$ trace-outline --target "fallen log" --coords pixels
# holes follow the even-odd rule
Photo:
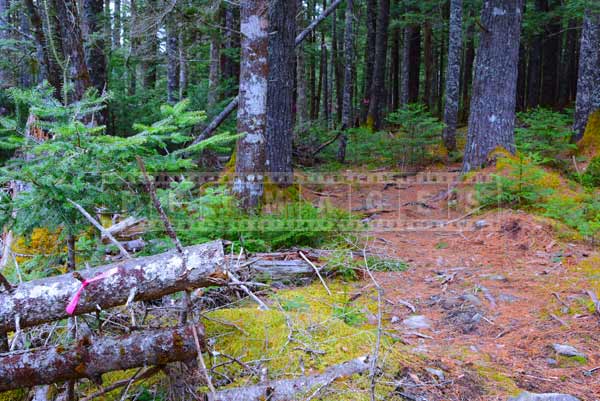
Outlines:
[[[130,229],[138,225],[145,223],[147,219],[143,218],[128,217],[123,220],[115,224],[110,227],[106,228],[107,232],[116,237],[120,236],[125,237],[134,237],[142,233],[141,232],[125,233]],[[108,237],[103,234],[101,235],[102,240],[108,242]]]
[[[154,300],[166,295],[181,291],[214,285],[215,279],[223,278],[224,260],[223,246],[221,240],[185,248],[186,261],[174,250],[162,254],[134,259],[125,260],[112,264],[77,272],[85,279],[89,279],[106,274],[106,278],[88,284],[73,314],[78,315],[125,304],[134,291],[134,301]],[[17,315],[21,329],[49,322],[63,319],[69,316],[65,309],[82,284],[73,274],[66,274],[58,276],[23,283],[13,289],[12,294],[0,293],[0,333],[15,330]]]
[[[216,392],[214,395],[208,394],[208,401],[236,401],[240,400],[249,401],[258,401],[262,400],[277,401],[285,401],[292,400],[299,392],[307,392],[311,390],[317,390],[332,383],[338,379],[367,371],[369,368],[369,361],[367,357],[362,357],[328,368],[324,373],[295,379],[280,380],[276,381],[263,383],[251,386],[229,389]]]
[[[41,348],[25,352],[0,356],[0,392],[20,388],[54,383],[84,378],[96,380],[104,373],[153,365],[162,365],[173,362],[189,360],[195,357],[197,352],[192,326],[170,329],[145,330],[126,336],[115,338],[106,337],[86,338],[73,347],[67,348],[60,346]],[[197,325],[201,349],[205,349],[204,340],[204,327]]]

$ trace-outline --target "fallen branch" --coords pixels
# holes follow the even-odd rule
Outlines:
[[[251,386],[230,389],[216,392],[216,395],[208,395],[208,401],[236,401],[240,400],[249,401],[258,401],[267,399],[270,401],[287,401],[293,399],[298,393],[308,391],[316,387],[321,388],[330,384],[338,379],[365,372],[369,369],[369,361],[367,357],[360,357],[353,360],[328,368],[324,373],[295,379],[289,379],[263,383]]]
[[[173,329],[146,330],[127,336],[116,338],[101,337],[96,339],[86,338],[73,347],[67,348],[60,346],[36,349],[28,352],[0,356],[0,391],[53,383],[84,378],[94,379],[107,372],[130,369],[150,365],[162,365],[172,362],[188,360],[195,357],[197,353],[192,326]],[[204,341],[204,329],[200,326],[196,328]]]
[[[96,268],[83,270],[78,272],[86,280],[116,269],[114,274],[90,284],[85,290],[73,314],[78,315],[125,304],[132,290],[136,290],[135,301],[152,300],[175,292],[214,285],[216,279],[223,278],[224,251],[220,240],[209,243],[185,248],[188,264],[184,267],[184,259],[174,250],[158,255],[128,260]],[[15,330],[15,317],[20,315],[20,326],[24,328],[69,317],[65,309],[82,283],[70,274],[59,276],[26,282],[14,288],[13,294],[0,294],[0,332]]]
[[[156,366],[144,370],[140,369],[135,375],[130,378],[117,381],[106,387],[104,387],[100,390],[85,397],[80,399],[79,401],[90,401],[114,390],[125,386],[133,384],[138,381],[143,380],[154,375],[162,370],[162,367]]]
[[[131,228],[143,223],[147,220],[143,218],[128,217],[123,220],[105,229],[109,233],[114,236],[118,236]],[[102,234],[102,239],[109,239]],[[126,235],[126,237],[131,237],[136,235]]]

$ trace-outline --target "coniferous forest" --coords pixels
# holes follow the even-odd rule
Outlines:
[[[0,0],[0,401],[354,400],[443,401],[594,401],[600,395],[600,1],[589,0]]]

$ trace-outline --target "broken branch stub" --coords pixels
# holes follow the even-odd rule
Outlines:
[[[189,360],[195,357],[197,352],[192,325],[173,329],[161,329],[140,331],[127,336],[111,338],[107,337],[85,338],[73,347],[67,348],[60,346],[41,348],[22,353],[0,356],[0,391],[4,391],[37,385],[50,384],[69,380],[85,378],[96,378],[105,373],[118,370],[124,370],[143,366],[162,365],[173,362]],[[201,347],[205,349],[204,338],[204,328],[200,325],[196,325]]]
[[[127,260],[78,272],[87,280],[116,268],[116,273],[87,286],[74,312],[75,315],[96,311],[100,308],[105,309],[125,304],[134,289],[136,294],[134,301],[152,300],[180,291],[214,285],[215,279],[223,279],[224,257],[223,246],[221,240],[184,248],[186,261],[174,250],[158,255]],[[72,275],[66,274],[59,276],[26,282],[15,288],[12,294],[0,293],[0,332],[14,331],[16,316],[20,317],[20,327],[25,328],[69,317],[65,309],[82,283]]]

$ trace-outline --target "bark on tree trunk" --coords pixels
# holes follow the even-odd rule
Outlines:
[[[408,103],[415,103],[419,101],[420,75],[421,53],[421,31],[419,25],[409,27],[408,50]]]
[[[104,0],[84,0],[84,18],[88,33],[89,41],[88,39],[87,64],[89,71],[92,85],[96,88],[99,94],[104,93],[107,89],[108,82],[107,59],[105,55],[105,45],[102,22],[103,14]],[[106,106],[102,111],[96,114],[98,125],[106,125],[108,122],[108,109]]]
[[[307,123],[309,119],[307,91],[307,82],[305,58],[305,54],[303,46],[298,46],[297,52],[296,67],[297,96],[296,103],[296,120],[300,131],[303,131],[307,129]],[[297,28],[301,28],[304,24],[305,19],[304,16],[303,4],[302,0],[297,0],[297,5],[299,12],[299,18]]]
[[[563,55],[561,65],[561,78],[559,82],[559,106],[562,108],[566,107],[569,103],[575,99],[577,77],[577,46],[578,42],[577,25],[577,21],[571,19],[568,24],[568,29],[566,35],[565,45],[563,49]]]
[[[432,104],[431,102],[432,98],[431,94],[432,90],[433,59],[432,40],[432,34],[431,23],[428,21],[426,21],[423,26],[424,34],[423,46],[424,48],[423,52],[425,76],[424,77],[424,85],[423,98],[422,102],[431,110]]]
[[[473,67],[475,55],[474,42],[474,28],[471,23],[466,30],[466,37],[467,43],[464,57],[464,61],[462,85],[462,113],[461,122],[467,122],[470,109],[471,94],[470,90],[472,85],[473,71]],[[469,17],[473,18],[473,13],[471,12]]]
[[[580,140],[583,136],[589,115],[600,107],[600,11],[588,8],[585,13],[581,38],[576,104],[574,128],[575,132],[573,140],[576,141]]]
[[[481,17],[481,24],[486,29],[482,33],[478,50],[469,121],[467,142],[463,164],[463,172],[478,168],[485,163],[490,152],[500,146],[514,153],[514,130],[519,41],[522,12],[522,0],[490,0],[485,2]]]
[[[240,10],[240,21],[242,37],[241,49],[238,120],[238,132],[246,134],[237,142],[236,165],[236,175],[233,186],[233,190],[241,200],[241,206],[247,210],[255,208],[259,205],[264,190],[265,148],[265,137],[267,100],[268,56],[268,0],[249,0],[241,3]]]
[[[113,22],[112,37],[112,48],[117,49],[121,47],[121,30],[122,26],[121,21],[121,0],[114,0]]]
[[[444,120],[446,127],[443,132],[443,138],[446,149],[450,152],[456,151],[456,131],[459,105],[460,95],[460,70],[462,50],[462,0],[451,0],[450,7],[450,15],[449,36],[448,59],[446,78],[446,98],[444,116]]]
[[[68,101],[76,101],[82,99],[86,90],[92,86],[90,75],[86,62],[83,46],[83,38],[80,23],[79,11],[75,0],[54,0],[55,3],[63,45],[66,66],[70,69],[70,76],[73,83],[73,98]]]
[[[364,84],[361,108],[361,121],[365,123],[369,110],[369,103],[371,99],[371,93],[373,82],[373,76],[375,63],[375,59],[373,56],[373,51],[376,46],[378,0],[367,0],[366,7],[366,18],[367,37],[365,51],[365,67]]]
[[[163,365],[167,363],[192,359],[197,353],[192,326],[172,329],[147,330],[126,336],[114,338],[101,337],[97,338],[85,338],[79,341],[77,345],[67,348],[60,346],[36,349],[28,352],[3,356],[0,356],[0,391],[53,383],[83,378],[98,379],[103,373],[152,365]],[[197,324],[196,328],[201,347],[204,348],[204,327]]]
[[[269,41],[268,64],[268,81],[266,107],[266,167],[271,176],[273,182],[283,185],[291,184],[292,178],[292,149],[294,118],[293,112],[294,94],[295,47],[296,27],[296,10],[297,0],[271,0],[269,8]]]
[[[540,102],[542,106],[551,108],[557,105],[558,97],[559,70],[562,39],[562,28],[559,16],[555,16],[544,29],[543,59],[542,76],[542,88]],[[556,12],[556,3],[546,0],[544,12],[549,13]]]
[[[392,76],[392,91],[391,98],[392,96],[391,107],[392,110],[397,110],[400,106],[401,101],[400,96],[400,72],[400,37],[401,31],[399,27],[396,27],[393,31],[392,56],[392,66],[391,70]],[[398,8],[398,4],[399,0],[396,0],[396,9]],[[396,20],[398,17],[396,14]]]
[[[176,19],[177,15],[173,10],[167,20],[166,29],[167,33],[166,42],[167,70],[167,102],[173,104],[178,101],[179,89],[179,71],[178,32]]]
[[[330,100],[329,73],[329,54],[326,43],[325,38],[325,32],[321,32],[321,66],[320,77],[322,97],[322,117],[325,127],[327,127],[329,122],[330,114],[329,104]]]
[[[8,0],[0,0],[0,41],[5,41],[10,39],[9,17],[10,1]],[[14,86],[13,77],[9,70],[5,68],[0,68],[0,89],[8,88]]]
[[[32,24],[34,36],[36,40],[36,44],[41,51],[42,59],[41,61],[44,69],[44,75],[54,89],[54,97],[62,101],[62,88],[63,84],[62,79],[62,74],[58,62],[50,52],[49,46],[43,24],[41,16],[38,9],[32,0],[24,0],[24,4]]]
[[[387,57],[388,31],[390,7],[390,0],[380,0],[379,11],[377,17],[377,29],[375,55],[375,61],[373,73],[373,80],[367,120],[367,126],[376,130],[380,129],[382,125],[381,117],[382,113],[382,109],[385,105],[385,72]]]
[[[344,62],[345,66],[344,75],[343,101],[342,112],[342,124],[341,129],[344,131],[351,127],[353,115],[352,98],[354,79],[353,73],[354,57],[354,34],[353,30],[354,8],[353,0],[347,0],[347,6],[345,14],[344,52]],[[341,163],[345,161],[347,138],[346,134],[342,133],[339,144],[337,156],[337,160]]]
[[[184,99],[186,95],[187,91],[188,80],[187,75],[187,57],[185,45],[184,40],[184,34],[183,29],[180,29],[178,37],[179,66],[179,98]]]
[[[336,126],[341,123],[343,104],[343,77],[344,73],[342,64],[340,60],[341,40],[338,34],[337,14],[337,10],[333,13],[332,36],[332,61],[335,74],[335,97],[336,101],[335,112],[335,120]]]
[[[20,67],[19,78],[19,82],[21,86],[25,88],[29,88],[33,85],[34,81],[34,71],[30,63],[25,63]],[[31,28],[29,18],[25,8],[21,7],[19,14],[19,23],[21,31],[22,32],[27,35],[31,35]],[[24,54],[28,51],[26,43],[21,46],[21,47]]]
[[[220,53],[220,44],[218,32],[213,32],[210,37],[210,54],[209,77],[209,83],[207,105],[210,112],[216,105],[218,97],[219,75]]]
[[[197,288],[214,284],[212,277],[219,276],[224,258],[221,242],[217,241],[201,245],[186,248],[187,256],[185,272],[182,259],[176,251],[172,251],[158,255],[128,260],[110,265],[78,271],[87,280],[114,268],[119,269],[109,277],[91,284],[86,288],[75,310],[75,315],[96,311],[98,305],[103,309],[125,304],[132,291],[136,293],[135,300],[152,300],[168,294],[191,288]],[[25,328],[52,321],[63,319],[69,316],[65,309],[81,284],[71,273],[59,276],[26,282],[18,286],[12,294],[0,293],[0,332],[14,330],[16,316],[20,316],[20,327]]]
[[[538,106],[540,102],[541,88],[542,56],[543,38],[543,34],[535,34],[530,45],[528,72],[527,97],[527,108],[534,108]],[[543,12],[544,2],[547,0],[536,0],[535,5],[536,11],[540,13]]]

